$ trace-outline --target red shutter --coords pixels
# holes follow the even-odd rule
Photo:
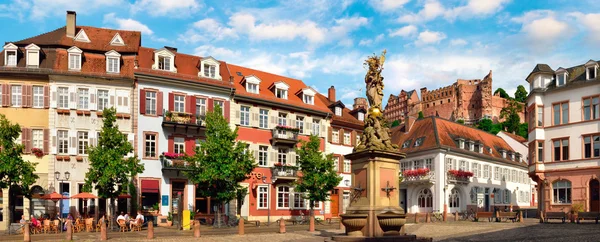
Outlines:
[[[174,110],[174,95],[173,93],[169,93],[169,97],[168,95],[169,101],[169,111],[173,112]]]
[[[2,84],[2,88],[1,103],[3,107],[9,106],[8,99],[7,100],[8,92],[8,85],[6,84]]]
[[[49,145],[49,141],[50,137],[49,133],[49,129],[44,129],[43,146],[44,155],[45,154],[49,154],[49,149],[50,151]]]
[[[224,104],[224,116],[228,123],[230,120],[230,103],[229,101],[225,101]]]
[[[44,93],[44,108],[49,108],[49,97],[50,93],[49,86],[44,86],[43,95]]]
[[[192,123],[195,123],[196,121],[196,114],[195,110],[196,104],[196,100],[195,96],[190,95],[187,97],[188,103],[187,107],[188,107],[187,112],[191,114],[191,119]]]
[[[208,112],[212,112],[213,110],[213,100],[212,98],[208,98],[207,101],[207,108]]]
[[[158,92],[157,95],[157,114],[158,116],[162,116],[163,114],[163,94],[162,92]]]
[[[140,102],[139,106],[140,114],[145,114],[145,95],[146,97],[145,93],[146,91],[142,89],[141,91],[140,89],[140,97],[139,97],[140,99],[139,104]]]
[[[174,153],[174,139],[173,137],[169,137],[168,142],[168,152],[172,153],[173,151]]]
[[[328,127],[328,141],[331,143],[333,143],[332,138],[332,128],[330,127]]]
[[[192,136],[191,138],[186,138],[185,145],[185,150],[186,154],[190,156],[194,154],[195,140]]]

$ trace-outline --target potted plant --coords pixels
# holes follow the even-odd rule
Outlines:
[[[157,203],[153,205],[154,215],[158,215],[160,213],[159,209],[160,205],[161,204]]]
[[[172,213],[170,212],[168,212],[167,221],[167,226],[170,226],[168,227],[172,226],[173,222],[171,221],[173,220]]]
[[[171,121],[172,117],[173,117],[173,113],[169,111],[166,111],[165,116],[167,120],[167,121]]]
[[[43,151],[41,149],[37,148],[32,148],[31,152],[38,158],[42,158],[44,155]]]
[[[578,213],[583,212],[584,212],[584,205],[581,203],[574,203],[571,207],[571,212],[570,210],[571,215],[571,219],[573,223],[576,221],[577,221],[578,215]]]

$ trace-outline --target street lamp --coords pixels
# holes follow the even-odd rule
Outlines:
[[[55,178],[59,183],[59,192],[62,192],[60,191],[60,187],[62,183],[62,182],[67,181],[70,179],[70,174],[67,170],[64,174],[64,179],[60,179],[61,175],[62,174],[58,171],[56,171],[55,174]],[[62,216],[62,209],[63,199],[60,199],[59,204],[59,214],[61,218]],[[59,194],[62,196],[62,193]]]

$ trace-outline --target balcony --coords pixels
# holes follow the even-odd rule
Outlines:
[[[409,185],[435,184],[435,172],[433,171],[428,171],[424,174],[420,175],[404,175],[403,177],[402,184]]]
[[[179,174],[180,173],[178,172],[191,170],[190,165],[188,162],[183,159],[183,155],[171,154],[160,155],[160,159],[162,166],[162,171],[175,171]]]
[[[185,129],[186,134],[189,130],[198,132],[201,130],[206,128],[204,121],[205,116],[196,116],[192,114],[176,112],[164,111],[162,126],[166,128],[173,128],[173,133],[179,128]]]
[[[447,174],[448,183],[461,184],[468,184],[470,181],[470,179],[473,175],[473,173],[468,171],[456,170],[449,170]]]
[[[299,129],[285,126],[276,126],[272,131],[272,144],[275,145],[281,145],[293,147],[294,146],[298,143],[298,137]]]
[[[284,166],[275,166],[271,168],[272,173],[273,181],[275,181],[279,179],[287,179],[294,180],[298,178],[298,167],[294,166],[288,166],[282,165]]]

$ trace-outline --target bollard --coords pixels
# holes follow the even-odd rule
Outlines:
[[[446,222],[447,220],[447,215],[446,211],[444,211],[443,216],[443,222]]]
[[[154,234],[153,221],[149,221],[147,226],[148,226],[147,240],[148,239],[152,239],[154,238]]]
[[[457,211],[455,212],[454,221],[458,221],[459,219],[459,215]]]
[[[240,235],[244,235],[245,231],[244,225],[245,226],[244,222],[244,218],[242,217],[240,217],[238,224],[238,234]]]
[[[106,224],[103,216],[101,219],[100,236],[100,240],[102,241],[106,241],[108,239],[107,236],[107,231]]]
[[[418,212],[416,212],[415,215],[415,224],[418,224],[419,223],[418,216]]]
[[[432,214],[428,213],[426,215],[426,223],[431,223],[431,215]]]
[[[72,241],[72,221],[69,219],[67,219],[66,230],[66,241]]]
[[[309,219],[309,232],[314,232],[315,230],[315,223],[314,219],[315,221],[314,215],[311,215]]]
[[[521,223],[525,222],[523,220],[523,211],[519,211],[519,222]]]
[[[200,232],[200,222],[199,220],[195,220],[194,223],[194,236],[195,238],[199,238],[201,237]]]
[[[285,222],[283,218],[282,217],[279,221],[279,233],[286,233]]]
[[[29,223],[25,223],[24,227],[23,228],[24,241],[28,242],[31,241],[30,234],[30,227]]]

